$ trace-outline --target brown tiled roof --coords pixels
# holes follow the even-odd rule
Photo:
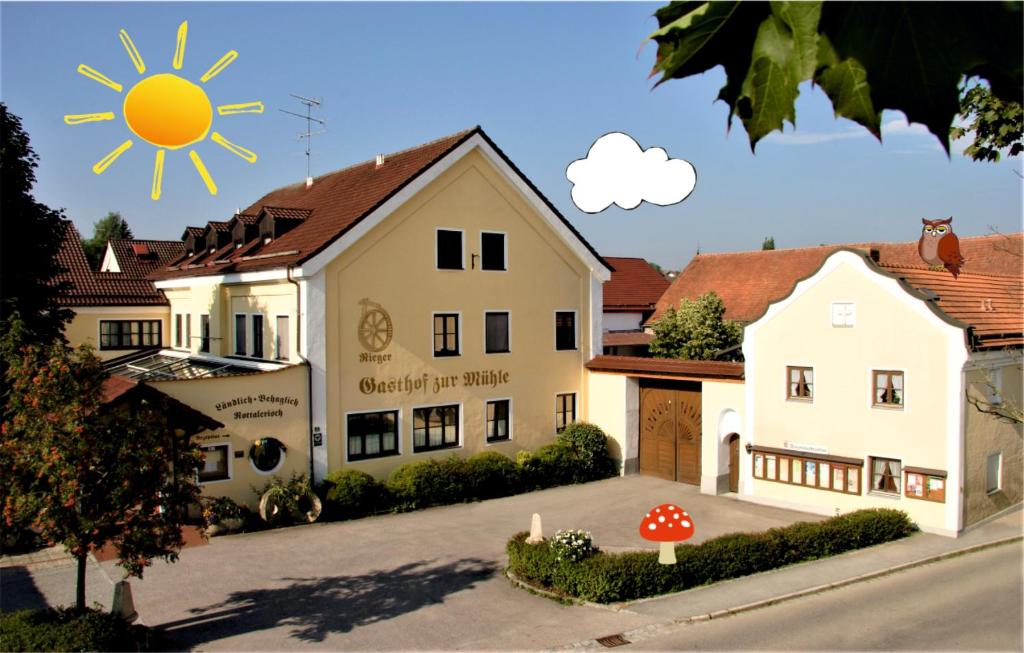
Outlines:
[[[695,299],[713,289],[722,299],[726,307],[725,318],[746,322],[758,318],[769,304],[787,295],[797,280],[810,276],[831,253],[843,247],[877,252],[878,262],[882,267],[894,266],[907,269],[928,269],[917,253],[917,241],[901,243],[863,243],[802,248],[726,253],[697,254],[658,301],[656,310],[647,324],[657,319],[670,306],[678,306],[682,298]],[[961,251],[966,259],[964,272],[984,274],[1024,276],[1024,233],[997,235],[960,238]]]
[[[267,213],[276,218],[294,219],[303,220],[309,217],[313,211],[312,209],[301,209],[284,207],[270,206],[262,206],[263,210]]]
[[[945,313],[955,319],[970,325],[978,349],[1022,344],[1024,340],[1024,290],[1021,277],[975,274],[964,272],[956,280],[946,271],[935,271],[917,266],[909,267],[887,266],[886,271],[901,278],[917,290],[930,292],[938,297],[932,301]]]
[[[191,235],[194,237],[201,237],[205,231],[205,227],[193,226],[187,226],[183,234],[183,238],[187,235]]]
[[[629,332],[603,332],[602,341],[603,346],[649,345],[655,336],[650,333],[635,331]]]
[[[235,252],[227,262],[214,264],[210,258],[200,261],[198,256],[180,263],[176,269],[166,268],[153,273],[150,278],[159,279],[272,269],[301,263],[315,256],[442,158],[477,133],[517,172],[516,168],[478,126],[422,145],[385,156],[385,163],[379,167],[373,159],[316,178],[308,188],[304,182],[280,188],[265,195],[244,210],[245,214],[257,214],[265,208],[280,213],[279,217],[306,218],[282,236],[263,246],[252,257]],[[599,260],[603,260],[572,226],[524,176],[524,180],[580,241]],[[186,269],[188,265],[198,262],[207,263],[206,267]]]
[[[688,360],[602,355],[594,358],[584,366],[593,372],[608,372],[621,373],[629,375],[679,378],[702,379],[725,379],[740,380],[744,378],[744,364],[737,362]]]
[[[112,239],[108,242],[114,252],[121,274],[131,278],[145,279],[152,270],[171,264],[185,254],[183,241]],[[155,258],[146,258],[145,253],[138,250],[143,250],[155,253]]]
[[[209,228],[215,231],[222,232],[228,231],[228,221],[209,221],[206,228]]]
[[[603,306],[605,310],[634,311],[652,310],[658,300],[669,286],[669,282],[642,258],[612,257],[604,257],[606,262],[614,268],[611,275],[611,279],[603,284]]]
[[[93,272],[82,249],[80,237],[72,222],[63,220],[65,230],[64,237],[60,248],[57,253],[57,262],[65,271],[55,276],[54,283],[67,282],[67,286],[58,299],[59,303],[64,306],[109,306],[164,305],[168,303],[162,292],[158,291],[150,281],[138,278],[127,278],[119,273],[109,273]]]
[[[255,215],[243,214],[240,213],[235,215],[232,219],[232,221],[236,220],[244,224],[248,225],[252,225],[257,224],[258,220],[258,216]]]

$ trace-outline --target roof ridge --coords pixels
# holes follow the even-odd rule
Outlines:
[[[785,248],[766,250],[761,249],[753,250],[747,250],[728,252],[700,252],[694,255],[694,257],[715,256],[724,256],[744,254],[768,254],[782,252],[792,252],[816,249],[835,248],[840,248],[844,247],[851,248],[864,248],[865,246],[879,244],[877,243],[854,243],[852,244],[832,244],[812,246]]]
[[[417,145],[405,148],[394,152],[384,153],[385,158],[396,156],[433,145],[446,140],[460,137],[477,130],[481,129],[480,125],[476,125],[471,128],[462,130],[421,143]],[[325,178],[375,162],[375,158],[359,161],[337,169],[312,177],[314,183]],[[301,187],[305,186],[307,182],[301,181],[275,188],[263,194],[262,198],[282,190]],[[282,208],[291,208],[289,207],[279,207]]]
[[[1023,276],[975,272],[964,268],[960,273],[960,276],[968,275],[974,277],[991,278],[1004,280],[1020,280]],[[933,270],[927,266],[895,264],[884,264],[874,263],[878,266],[884,269],[928,271],[938,273],[942,273],[946,270]]]

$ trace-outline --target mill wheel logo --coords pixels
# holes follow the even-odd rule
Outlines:
[[[363,347],[370,352],[380,352],[388,347],[393,337],[393,327],[391,319],[386,310],[379,304],[365,298],[359,302],[362,307],[358,330],[358,338]]]

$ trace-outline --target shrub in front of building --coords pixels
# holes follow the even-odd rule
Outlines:
[[[51,610],[23,610],[0,615],[0,651],[138,651],[163,650],[163,644],[158,642],[154,632],[145,626],[129,624],[118,616],[93,609],[87,609],[80,612],[70,608]]]
[[[473,500],[484,500],[512,495],[521,492],[520,473],[516,463],[506,456],[494,451],[489,451],[476,454],[467,459],[465,466],[466,496]]]
[[[467,469],[466,460],[454,455],[443,459],[430,459],[406,464],[394,470],[387,479],[386,486],[393,502],[392,506],[395,511],[403,511],[462,502],[471,499],[466,495],[467,477]]]
[[[820,522],[802,522],[758,533],[727,534],[696,545],[680,545],[676,547],[677,564],[673,565],[658,564],[658,551],[612,554],[600,552],[577,562],[562,560],[547,542],[528,545],[526,532],[517,534],[508,542],[509,570],[521,580],[569,597],[604,603],[624,601],[680,591],[723,580],[752,574],[902,538],[911,534],[915,528],[905,512],[888,509],[867,509],[839,516]]]
[[[557,441],[567,447],[572,461],[571,465],[573,482],[585,482],[609,477],[617,474],[617,465],[610,455],[608,447],[608,438],[601,428],[593,424],[585,422],[576,422],[568,425],[558,436]]]
[[[358,518],[370,515],[386,510],[390,507],[390,500],[385,486],[368,473],[359,470],[343,469],[329,474],[319,489],[324,509],[323,517],[328,520],[341,520]]]

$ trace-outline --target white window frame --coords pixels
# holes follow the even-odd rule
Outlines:
[[[1003,488],[1003,456],[1001,451],[990,454],[986,457],[986,491],[987,495],[991,495],[1001,491]],[[991,489],[989,487],[989,479],[988,475],[989,467],[989,461],[993,456],[997,457],[997,466],[995,487]]]
[[[495,398],[488,398],[484,400],[483,423],[483,430],[485,446],[492,446],[499,445],[513,441],[514,437],[513,421],[513,399],[510,397],[497,397]],[[506,439],[489,441],[487,437],[487,404],[500,401],[508,401],[508,417],[507,430],[508,436]]]
[[[466,271],[466,241],[464,229],[449,227],[435,227],[434,251],[435,257],[435,271],[446,272],[462,272]],[[461,237],[461,268],[457,269],[445,268],[439,268],[438,251],[438,240],[440,231],[446,231],[459,232]]]
[[[484,272],[508,272],[509,268],[509,237],[507,232],[494,230],[481,230],[479,238],[480,264],[480,270]],[[484,234],[497,234],[503,236],[503,258],[504,268],[496,270],[483,268],[483,238]]]
[[[274,333],[273,345],[274,344],[273,360],[291,362],[292,352],[294,348],[291,335],[292,330],[291,315],[287,313],[283,314],[278,313],[273,315],[275,320]],[[284,358],[280,358],[279,346],[278,319],[283,317],[288,320],[288,357]]]
[[[196,482],[202,485],[209,485],[228,482],[234,480],[233,465],[233,447],[230,441],[226,442],[218,442],[200,445],[200,449],[222,447],[226,447],[227,451],[227,478],[205,481],[199,480],[199,470],[196,471]]]
[[[363,463],[371,463],[384,459],[399,457],[403,455],[403,410],[399,407],[383,407],[371,409],[347,411],[343,414],[343,442],[345,458],[345,463],[356,465]],[[351,460],[348,444],[348,419],[350,415],[381,413],[387,412],[394,412],[397,414],[396,419],[396,441],[397,453],[378,456],[368,457],[356,460]]]
[[[444,453],[464,448],[466,439],[465,428],[465,413],[463,401],[439,401],[433,403],[410,406],[410,422],[409,426],[410,442],[410,456],[446,454]],[[447,406],[456,406],[459,412],[458,419],[458,445],[451,447],[436,448],[417,452],[415,445],[415,412],[420,409],[434,408]]]
[[[512,352],[512,330],[511,309],[485,309],[483,313],[483,350],[484,354],[489,356],[494,355],[510,355]],[[487,352],[487,314],[501,314],[507,315],[508,350],[503,352]]]
[[[182,313],[174,313],[172,318],[173,340],[173,348],[178,349],[182,349],[183,347],[182,343],[184,342],[182,327],[184,323],[184,317]]]
[[[451,310],[440,310],[431,312],[430,327],[430,350],[433,359],[458,359],[462,357],[464,353],[463,339],[464,335],[464,323],[461,311]],[[434,323],[437,315],[455,315],[457,320],[457,342],[458,352],[453,355],[438,355],[434,345]]]
[[[854,328],[856,325],[856,302],[849,300],[839,300],[831,302],[830,320],[832,328]],[[841,305],[849,305],[851,309],[848,319],[848,323],[838,324],[836,322],[836,307]]]
[[[580,340],[579,317],[577,309],[556,309],[552,312],[553,344],[553,350],[557,352],[580,352]],[[558,336],[557,313],[573,313],[574,345],[573,349],[558,349]]]
[[[252,470],[257,474],[263,476],[267,476],[272,475],[279,471],[284,464],[287,457],[287,449],[282,449],[281,456],[276,466],[268,471],[262,471],[257,467],[248,453],[248,450],[246,453],[246,458]],[[265,436],[268,437],[273,437],[280,442],[280,439],[273,436]],[[255,442],[252,442],[249,447],[254,446]]]

